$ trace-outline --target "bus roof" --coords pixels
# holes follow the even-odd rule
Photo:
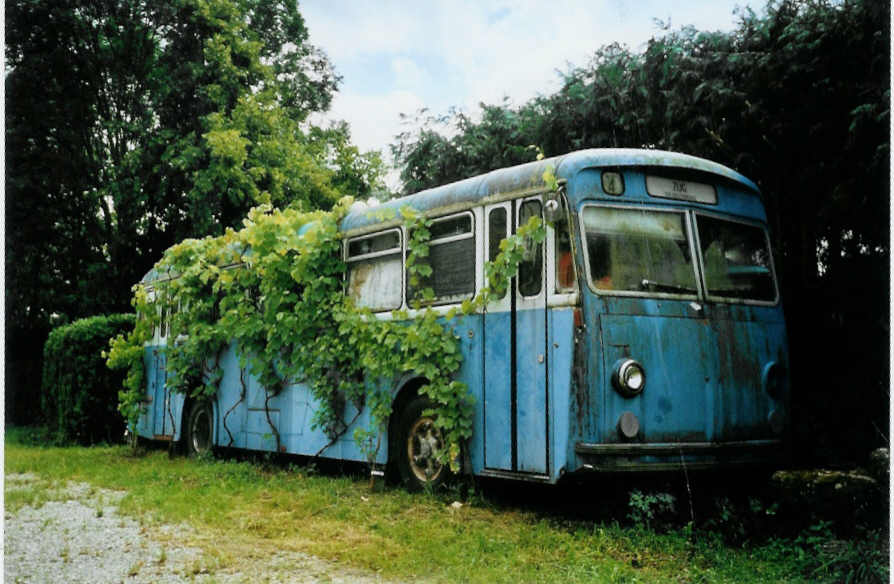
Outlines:
[[[545,185],[541,176],[551,165],[558,180],[570,179],[582,169],[596,167],[665,167],[695,170],[717,176],[739,184],[749,190],[759,193],[758,187],[749,179],[724,165],[694,156],[658,150],[636,149],[588,149],[511,167],[495,170],[488,173],[422,191],[375,206],[353,209],[341,222],[340,229],[344,232],[359,230],[382,223],[381,212],[398,212],[405,204],[422,213],[436,209],[465,208],[471,203],[480,202],[510,193],[519,194],[541,192]]]
[[[734,182],[759,194],[758,187],[748,178],[721,164],[690,155],[657,150],[639,149],[587,149],[511,167],[499,169],[480,175],[419,192],[374,206],[353,208],[340,223],[341,232],[362,231],[366,228],[381,227],[383,223],[399,222],[399,208],[408,205],[421,213],[436,209],[450,213],[451,206],[461,210],[471,204],[512,195],[541,192],[545,186],[542,175],[551,166],[558,180],[569,179],[585,168],[616,167],[667,167],[702,171]],[[143,285],[177,276],[170,273],[160,274],[153,268],[140,280]],[[381,214],[390,212],[395,217],[391,220],[382,219]],[[303,232],[309,228],[309,224],[302,227]],[[250,250],[240,250],[246,254]]]
[[[179,273],[169,269],[168,271],[160,272],[154,265],[143,277],[139,284],[148,285],[154,282],[158,282],[175,279],[179,277]],[[234,242],[227,245],[228,249],[234,252],[240,256],[245,256],[251,254],[251,249],[238,242]],[[218,267],[227,267],[223,264],[219,264]],[[304,231],[304,226],[301,230]]]

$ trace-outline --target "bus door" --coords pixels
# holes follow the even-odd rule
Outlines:
[[[489,469],[540,474],[545,474],[548,468],[547,411],[546,289],[544,275],[543,244],[538,244],[528,249],[505,295],[487,306],[485,317],[484,401],[485,467]],[[492,205],[485,208],[489,261],[499,253],[499,241],[515,232],[533,216],[542,217],[542,201],[537,197]]]

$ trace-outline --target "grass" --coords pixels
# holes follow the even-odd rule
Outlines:
[[[621,527],[618,522],[577,519],[475,495],[458,509],[451,506],[457,494],[413,494],[390,488],[372,493],[366,477],[323,476],[312,467],[281,466],[232,460],[192,460],[181,457],[170,458],[164,450],[136,454],[126,446],[84,447],[42,447],[27,445],[14,428],[6,433],[5,474],[28,473],[40,477],[36,485],[23,491],[6,482],[6,506],[11,511],[51,499],[54,486],[71,480],[128,492],[119,505],[120,512],[134,516],[145,525],[185,523],[192,528],[180,544],[199,547],[205,551],[204,565],[223,567],[281,549],[308,553],[347,566],[374,571],[384,578],[454,582],[805,582],[788,549],[778,544],[755,547],[727,547],[720,538],[699,534],[694,543],[681,527],[662,533],[640,527]]]
[[[7,479],[5,483],[5,495],[4,502],[6,511],[15,513],[24,506],[38,508],[48,501],[57,500],[63,497],[64,489],[58,481],[42,477],[31,480],[21,481]]]

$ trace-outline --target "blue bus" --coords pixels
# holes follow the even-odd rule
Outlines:
[[[408,235],[398,213],[378,213],[409,206],[432,220],[429,261],[435,310],[445,313],[475,295],[484,284],[484,265],[499,252],[499,243],[534,216],[547,219],[546,239],[528,248],[508,291],[479,312],[450,321],[461,342],[463,364],[456,377],[467,385],[475,401],[473,433],[464,450],[464,466],[474,475],[554,483],[567,474],[588,471],[659,471],[773,463],[779,460],[790,417],[787,338],[764,207],[756,184],[725,166],[692,156],[655,150],[591,149],[491,172],[370,207],[356,206],[341,222],[346,295],[381,318],[390,318],[396,308],[414,312],[406,265]],[[220,446],[367,462],[366,455],[352,437],[354,427],[368,427],[370,414],[346,404],[344,418],[353,424],[335,441],[310,425],[316,404],[307,386],[297,382],[271,397],[229,349],[218,361],[223,373],[215,399],[195,404],[166,387],[165,350],[170,334],[163,321],[146,347],[147,404],[135,430],[140,437],[184,443],[194,453]],[[394,408],[374,464],[393,468],[411,487],[442,481],[448,471],[436,455],[442,438],[426,411],[430,404],[417,391],[427,380],[409,375],[390,381]],[[156,274],[153,270],[140,283],[151,292]],[[543,180],[548,169],[558,181],[558,191]]]

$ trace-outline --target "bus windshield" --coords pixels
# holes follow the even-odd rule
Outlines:
[[[585,238],[590,281],[593,288],[601,292],[626,294],[696,296],[698,289],[685,213],[681,211],[587,206],[581,212]],[[726,301],[774,302],[777,294],[772,272],[768,240],[765,229],[757,225],[696,213],[695,217],[703,268],[706,297]]]
[[[697,214],[697,226],[704,265],[706,292],[709,297],[730,298],[773,302],[777,296],[771,269],[769,247],[764,229],[758,226]]]
[[[685,219],[683,212],[587,206],[582,211],[591,284],[597,290],[608,291],[695,296],[698,291]]]

